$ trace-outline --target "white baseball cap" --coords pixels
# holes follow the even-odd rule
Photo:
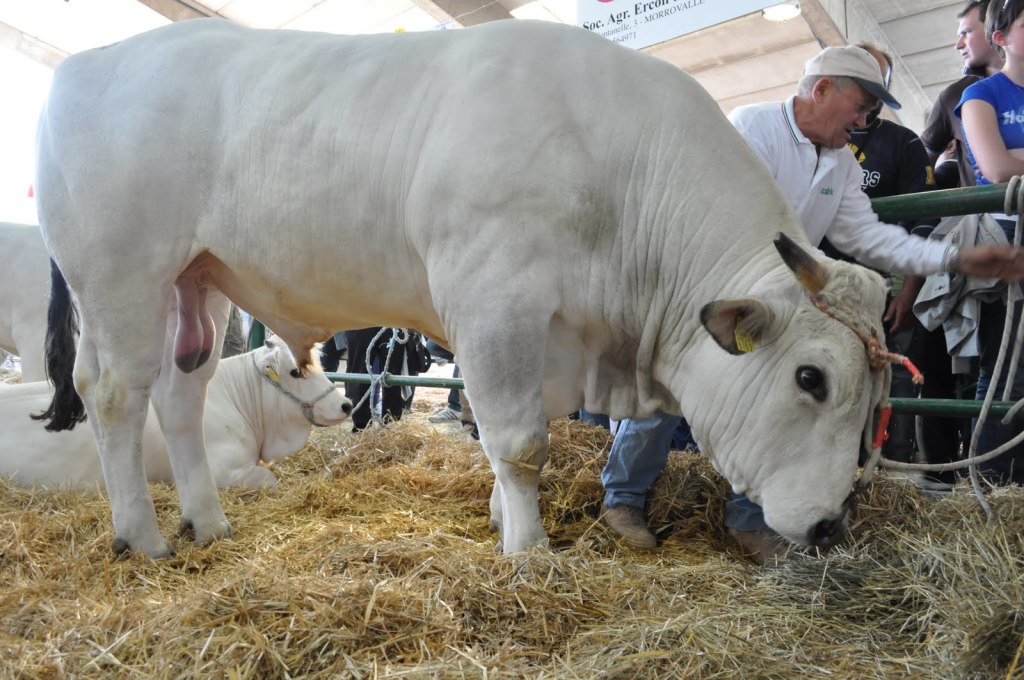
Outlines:
[[[901,104],[887,91],[878,62],[870,53],[859,47],[851,45],[840,47],[828,47],[806,62],[804,76],[845,76],[853,79],[870,94],[876,97],[893,109],[901,109]]]

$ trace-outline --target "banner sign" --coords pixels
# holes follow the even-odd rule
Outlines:
[[[577,24],[625,46],[638,49],[652,45],[748,14],[758,11],[768,6],[779,4],[780,0],[578,0]]]

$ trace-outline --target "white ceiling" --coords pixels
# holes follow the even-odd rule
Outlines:
[[[893,91],[905,106],[896,119],[919,132],[937,91],[958,77],[962,63],[952,47],[962,0],[804,0],[802,17],[782,23],[767,22],[756,13],[645,49],[693,74],[726,111],[742,103],[786,98],[794,89],[805,60],[825,45],[869,39],[896,55]],[[575,23],[576,0],[297,0],[1,0],[0,5],[0,45],[7,45],[53,66],[69,53],[112,42],[170,21],[206,15],[218,15],[248,26],[353,33],[429,30],[439,27],[454,28],[505,18],[536,18]]]

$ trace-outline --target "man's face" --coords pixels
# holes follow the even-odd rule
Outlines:
[[[866,117],[878,103],[878,99],[866,91],[853,80],[844,79],[833,82],[823,100],[823,139],[811,140],[830,148],[841,148],[850,141],[852,131],[867,126]]]
[[[964,61],[965,67],[972,68],[984,68],[989,65],[995,53],[992,47],[986,38],[984,26],[979,20],[979,11],[976,7],[960,19],[958,30],[958,36],[954,46]]]

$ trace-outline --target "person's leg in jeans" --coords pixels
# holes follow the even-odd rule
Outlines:
[[[958,399],[956,376],[952,372],[952,367],[943,329],[939,328],[932,332],[918,325],[915,329],[916,340],[911,343],[910,358],[927,378],[921,388],[921,397],[925,399]],[[933,417],[921,416],[919,447],[927,464],[940,464],[953,462],[959,459],[961,442],[969,442],[970,420],[961,418]],[[931,481],[950,484],[956,482],[956,470],[941,472],[925,472],[925,478]]]
[[[458,389],[453,388],[449,392],[447,403],[449,409],[454,412],[457,413],[461,412],[461,403]],[[453,378],[461,378],[461,372],[457,364],[455,364],[453,372]]]
[[[762,507],[753,502],[743,494],[730,492],[730,500],[725,503],[725,518],[724,523],[727,528],[750,532],[760,531],[768,528],[764,518]]]
[[[604,414],[592,413],[583,409],[579,409],[578,414],[579,421],[580,420],[595,426],[602,427],[610,430],[610,421],[608,416]]]
[[[978,331],[981,351],[976,399],[983,400],[994,376],[994,369],[1000,348],[1005,321],[1006,306],[999,302],[982,305]],[[1004,484],[1024,484],[1024,444],[1020,444],[996,458],[978,466],[993,482]],[[997,418],[988,416],[980,436],[977,453],[983,454],[1001,445],[1022,431],[1021,421],[1015,421],[1009,425],[1002,425]],[[1002,375],[997,382],[995,400],[1001,400],[1017,328],[1021,313],[1022,303],[1018,301],[1014,306],[1014,316]],[[1024,360],[1012,378],[1009,399],[1014,402],[1024,396]]]
[[[636,548],[649,549],[656,547],[656,539],[646,526],[643,513],[649,490],[665,467],[673,434],[682,418],[658,411],[653,417],[645,419],[631,419],[620,422],[608,459],[601,476],[605,491],[603,515],[606,522],[626,543]]]
[[[892,414],[888,429],[888,437],[882,446],[882,455],[889,459],[901,462],[913,462],[915,447],[915,416],[907,414]],[[889,397],[898,398],[915,398],[916,390],[909,372],[903,365],[893,365],[892,370],[892,380]],[[909,356],[914,334],[912,329],[895,333],[885,332],[886,345],[894,352]],[[859,463],[862,466],[866,461],[863,449]]]

